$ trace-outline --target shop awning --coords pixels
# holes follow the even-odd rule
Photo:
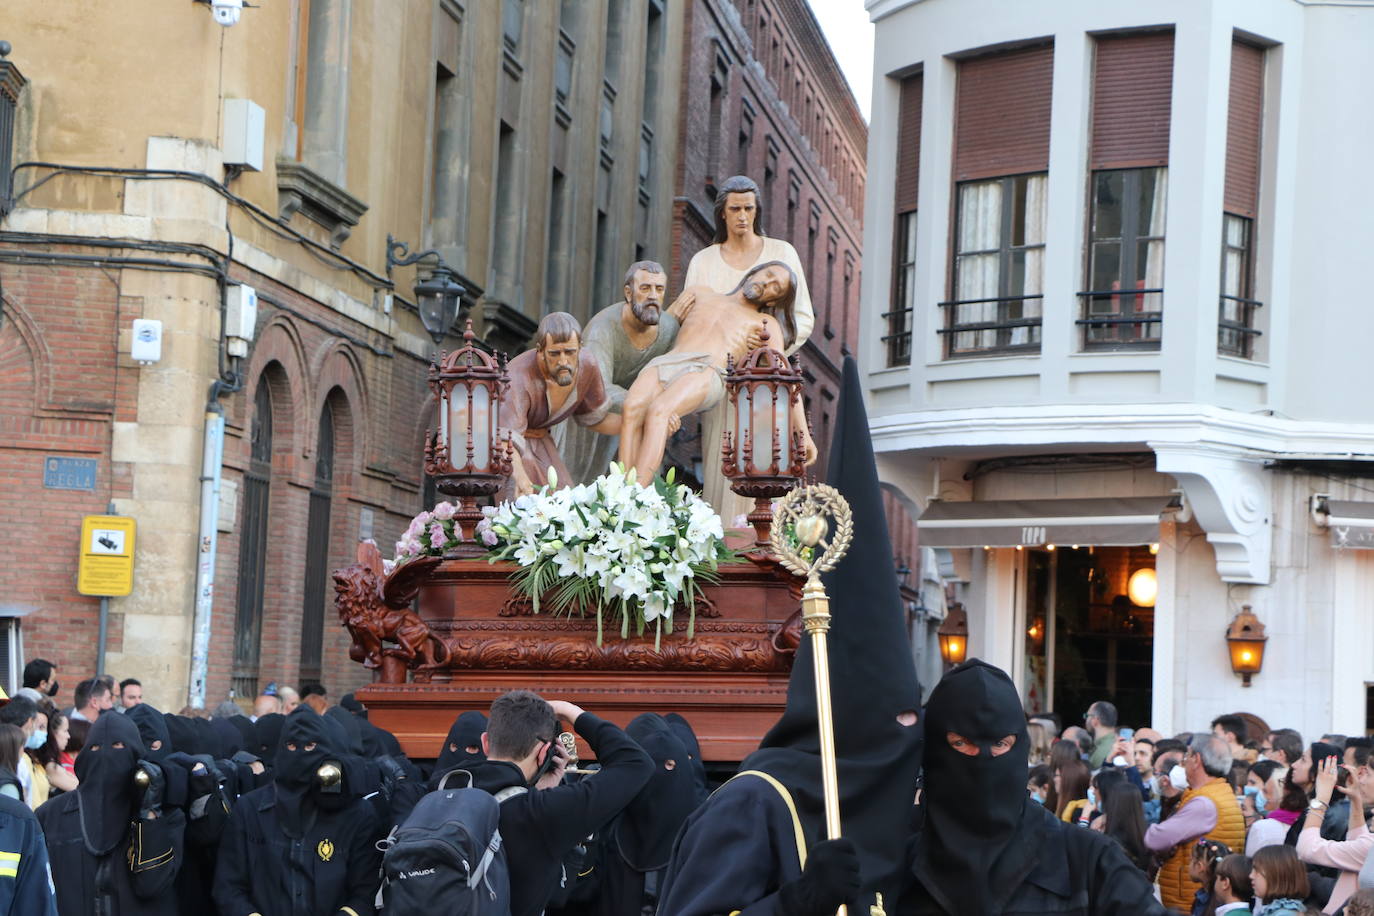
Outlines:
[[[1150,497],[1013,500],[958,502],[931,501],[917,521],[920,544],[926,547],[994,547],[1056,545],[1128,546],[1158,542],[1160,515],[1173,499],[1168,496]]]
[[[1326,499],[1324,503],[1325,513],[1325,524],[1331,532],[1332,547],[1340,549],[1374,549],[1374,502],[1338,500]]]

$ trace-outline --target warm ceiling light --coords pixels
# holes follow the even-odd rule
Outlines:
[[[1158,542],[1150,544],[1149,548],[1149,552],[1153,555],[1157,555],[1159,551],[1160,546]]]
[[[1130,576],[1127,587],[1127,594],[1132,603],[1140,607],[1153,607],[1157,601],[1158,587],[1156,572],[1153,568],[1143,568],[1136,571]]]

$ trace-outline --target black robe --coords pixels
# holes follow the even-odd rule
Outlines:
[[[272,784],[242,796],[235,805],[221,845],[214,886],[214,900],[223,914],[259,913],[263,916],[312,916],[336,913],[346,905],[361,916],[374,912],[373,904],[379,883],[381,856],[375,845],[384,834],[368,801],[357,799],[338,811],[317,810],[299,840],[288,835],[280,824],[277,807],[277,786]]]
[[[1014,891],[999,912],[1005,916],[1029,916],[1033,914],[1065,914],[1069,916],[1165,916],[1167,910],[1155,899],[1151,882],[1126,857],[1119,844],[1099,832],[1063,822],[1039,805],[1028,801],[1027,814],[1013,842],[1032,850]],[[951,901],[952,907],[942,906],[926,889],[914,868],[910,883],[897,906],[887,906],[889,916],[961,916],[960,900]]]
[[[174,808],[165,809],[161,817],[139,822],[132,864],[128,837],[106,855],[94,856],[86,850],[79,814],[77,792],[66,792],[41,806],[36,813],[45,835],[60,916],[89,916],[97,911],[93,909],[98,885],[107,888],[116,903],[114,912],[100,916],[179,916],[180,908],[173,888],[183,857],[184,813]]]

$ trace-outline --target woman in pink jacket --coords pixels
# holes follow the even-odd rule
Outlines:
[[[1353,770],[1347,787],[1337,787],[1338,759],[1333,756],[1320,762],[1314,792],[1296,847],[1299,856],[1305,863],[1339,869],[1340,873],[1323,913],[1335,914],[1357,889],[1358,874],[1374,847],[1374,835],[1366,826],[1364,814],[1364,798],[1374,798],[1374,775],[1367,763]],[[1336,789],[1350,799],[1350,814],[1347,840],[1333,841],[1320,837],[1320,829],[1324,815]]]

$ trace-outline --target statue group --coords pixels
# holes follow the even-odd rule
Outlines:
[[[731,492],[721,469],[721,437],[726,426],[725,373],[729,361],[741,362],[753,349],[767,345],[791,355],[807,341],[815,319],[798,254],[789,242],[764,236],[760,230],[762,203],[756,183],[738,175],[724,182],[716,199],[714,243],[692,257],[679,297],[665,308],[669,279],[659,262],[638,260],[626,270],[622,300],[597,312],[583,328],[574,316],[561,312],[546,315],[537,328],[534,347],[508,363],[510,381],[500,414],[514,446],[513,471],[505,496],[519,496],[550,482],[551,468],[558,486],[588,482],[605,472],[610,461],[617,458],[646,485],[660,469],[668,441],[686,416],[701,413],[704,496],[727,523],[749,510],[749,502]],[[816,449],[799,404],[792,419],[803,435],[807,466],[816,459]]]

